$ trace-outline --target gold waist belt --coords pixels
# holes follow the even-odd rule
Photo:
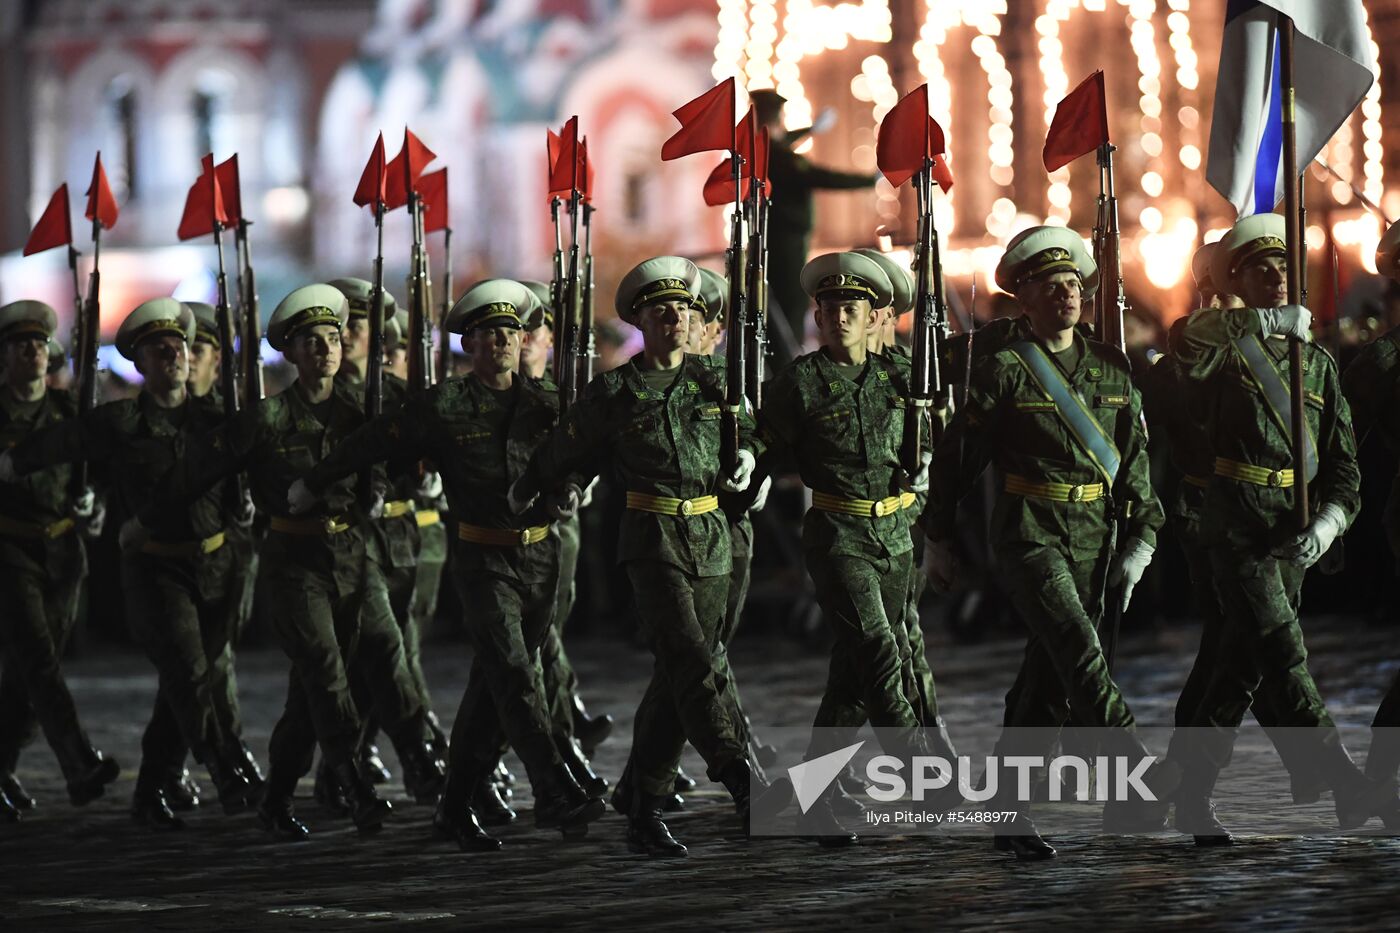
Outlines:
[[[1188,474],[1184,474],[1182,478],[1185,483],[1192,486],[1200,488],[1206,488],[1209,484],[1209,477],[1196,476]]]
[[[1006,492],[1021,496],[1049,501],[1071,503],[1092,502],[1103,498],[1105,493],[1104,484],[1100,483],[1072,485],[1064,483],[1044,482],[1034,482],[1023,477],[1012,474],[1006,474],[1004,488]]]
[[[197,557],[213,553],[221,548],[225,543],[226,533],[222,531],[200,540],[177,542],[147,541],[139,547],[142,553],[160,557],[179,558]]]
[[[420,509],[415,512],[415,519],[416,523],[419,528],[427,527],[440,524],[442,520],[440,512],[435,509]]]
[[[387,519],[397,518],[411,513],[414,509],[414,503],[410,500],[393,500],[384,502],[382,514],[382,518]]]
[[[1214,465],[1214,474],[1254,485],[1276,488],[1289,488],[1294,485],[1295,479],[1294,469],[1273,470],[1222,458],[1216,458]]]
[[[907,492],[877,500],[848,499],[817,491],[813,491],[812,507],[816,509],[829,512],[866,517],[884,517],[912,507],[916,501],[916,494]]]
[[[342,516],[330,516],[299,518],[272,516],[270,520],[270,529],[275,532],[294,535],[313,536],[328,536],[348,531],[352,524]]]
[[[524,546],[538,543],[546,539],[550,530],[548,525],[518,529],[489,528],[458,522],[458,536],[460,540],[471,543],[502,547]]]
[[[51,540],[62,536],[73,530],[76,524],[73,518],[67,517],[48,524],[43,524],[18,520],[0,516],[0,534],[13,537]]]
[[[626,495],[626,508],[645,512],[677,516],[701,515],[716,510],[719,506],[718,497],[713,495],[699,497],[691,499],[679,499],[628,491]]]

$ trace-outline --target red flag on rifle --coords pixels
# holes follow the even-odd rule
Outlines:
[[[548,182],[549,198],[569,199],[576,188],[582,193],[587,186],[587,168],[584,162],[586,150],[580,143],[578,136],[578,117],[573,115],[565,124],[558,135],[548,130],[549,177]]]
[[[64,182],[53,194],[50,201],[33,228],[23,250],[23,255],[27,256],[60,246],[72,244],[72,239],[69,198],[67,186]]]
[[[736,117],[734,77],[730,77],[709,91],[675,110],[673,114],[681,124],[681,128],[662,145],[662,160],[671,160],[698,152],[730,149],[734,144],[734,128]]]
[[[386,175],[385,154],[382,131],[378,136],[370,157],[360,179],[353,197],[353,203],[359,206],[367,206],[373,209],[385,201]]]
[[[418,180],[418,190],[423,206],[424,229],[425,233],[446,229],[449,223],[448,202],[448,190],[447,167],[422,176]]]
[[[749,113],[737,127],[738,151],[743,160],[741,168],[740,199],[749,197],[750,179],[756,176],[762,181],[764,197],[771,193],[771,184],[768,179],[768,166],[771,147],[771,138],[766,129],[758,125],[755,112],[752,107]],[[727,158],[713,169],[707,178],[703,191],[705,203],[711,206],[717,206],[735,201],[732,164]]]
[[[877,165],[891,186],[898,187],[923,168],[925,159],[942,154],[946,147],[944,134],[941,127],[928,113],[927,83],[904,96],[884,117],[877,132]]]
[[[954,183],[950,167],[945,153],[934,156],[932,167],[932,178],[940,187],[945,194],[950,190]]]
[[[236,154],[217,166],[215,173],[227,226],[236,224],[242,219],[241,206],[241,188],[238,164],[238,158]]]
[[[386,210],[394,210],[407,204],[410,190],[415,190],[424,169],[436,158],[436,154],[420,141],[412,132],[405,128],[404,141],[400,152],[386,166],[385,197]]]
[[[214,232],[214,224],[227,225],[228,219],[223,204],[217,171],[214,166],[212,154],[203,157],[201,173],[189,190],[177,234],[182,241]]]
[[[1090,75],[1058,104],[1047,136],[1043,152],[1043,161],[1048,172],[1053,172],[1082,156],[1109,142],[1104,75],[1101,70]]]
[[[85,212],[86,219],[97,221],[105,229],[112,229],[118,218],[118,208],[111,190],[98,152],[95,160],[92,178],[89,188],[85,193],[88,199]]]

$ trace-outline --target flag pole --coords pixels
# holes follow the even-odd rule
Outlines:
[[[1292,18],[1279,14],[1280,66],[1281,70],[1285,221],[1286,225],[1287,291],[1289,304],[1302,304],[1304,249],[1301,224],[1301,191],[1297,160],[1294,67],[1294,24]],[[1294,491],[1294,516],[1300,531],[1306,529],[1310,516],[1306,471],[1307,429],[1304,398],[1303,363],[1303,341],[1296,336],[1289,339],[1290,362],[1291,428],[1291,451],[1295,474]]]
[[[444,228],[444,244],[443,295],[439,324],[440,337],[439,356],[439,381],[446,381],[451,375],[451,356],[450,333],[447,326],[448,316],[454,303],[451,244],[452,228],[448,226]]]

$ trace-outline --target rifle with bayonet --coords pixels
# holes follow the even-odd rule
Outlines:
[[[925,438],[925,422],[931,427],[931,417],[946,410],[948,395],[942,376],[939,357],[939,341],[947,338],[948,326],[943,272],[938,235],[933,222],[932,197],[932,158],[926,155],[923,167],[914,175],[918,213],[918,243],[915,257],[916,293],[912,339],[910,401],[912,410],[906,413],[901,460],[907,473],[912,477],[923,468],[929,438]]]

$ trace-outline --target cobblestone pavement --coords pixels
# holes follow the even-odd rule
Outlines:
[[[127,815],[141,733],[156,685],[148,664],[135,654],[89,655],[67,667],[82,713],[95,741],[122,761],[124,775],[107,797],[77,811],[67,805],[52,754],[40,743],[26,753],[19,773],[41,804],[19,824],[0,827],[0,930],[102,930],[472,928],[845,929],[1085,925],[1305,928],[1397,925],[1400,920],[1400,838],[1332,833],[1246,836],[1234,849],[1198,851],[1182,836],[1099,837],[1091,830],[1054,836],[1061,858],[1027,866],[993,852],[988,839],[964,834],[866,839],[858,848],[830,853],[794,839],[744,841],[722,788],[704,782],[671,827],[692,849],[688,860],[649,861],[626,852],[622,819],[610,812],[583,841],[567,844],[530,826],[528,790],[518,788],[522,819],[500,833],[507,846],[494,856],[468,856],[429,837],[430,808],[411,805],[394,783],[395,822],[368,842],[310,801],[310,779],[302,781],[299,811],[315,835],[294,846],[267,841],[251,815],[225,817],[209,806],[193,815],[184,833],[158,836],[130,824]],[[1393,634],[1354,620],[1310,623],[1313,668],[1338,720],[1365,725],[1400,656]],[[957,739],[985,743],[994,735],[1021,646],[1012,640],[955,648],[933,638],[930,650],[946,717]],[[825,673],[825,660],[783,642],[741,639],[732,653],[746,704],[757,725],[809,723]],[[601,774],[616,776],[627,754],[631,713],[651,668],[648,655],[629,646],[584,641],[573,650],[591,708],[619,716],[619,728],[595,757]],[[1120,655],[1120,679],[1140,721],[1165,724],[1195,647],[1192,631],[1181,628],[1129,639]],[[248,651],[239,658],[239,678],[251,742],[261,758],[283,698],[286,662],[276,651]],[[445,643],[426,652],[439,710],[450,718],[468,666],[467,648]],[[1327,800],[1314,806],[1320,830],[1330,824]],[[688,750],[686,768],[700,778],[704,765]]]

